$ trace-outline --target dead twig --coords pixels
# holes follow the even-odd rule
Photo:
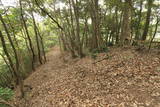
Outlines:
[[[106,60],[114,56],[114,55],[109,56],[107,55],[106,57],[97,61],[92,63],[93,64],[95,64],[104,60]]]

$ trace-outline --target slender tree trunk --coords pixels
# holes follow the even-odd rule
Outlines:
[[[115,18],[117,27],[116,28],[116,44],[120,43],[119,42],[119,33],[118,29],[119,31],[118,24],[119,26],[118,19],[118,6],[116,6],[115,13]]]
[[[146,20],[144,30],[142,37],[142,40],[146,40],[148,33],[149,26],[150,22],[151,11],[153,2],[153,0],[148,0],[148,7]]]
[[[120,19],[118,27],[118,32],[119,36],[121,36],[120,33],[122,29],[121,26],[122,26],[123,16],[123,10],[120,15]],[[118,38],[120,39],[120,37]],[[121,40],[119,40],[119,41],[120,41]]]
[[[70,15],[71,19],[70,17],[71,22],[70,26],[71,24],[71,29],[72,35],[71,35],[74,41],[75,42],[75,37],[76,39],[74,26],[73,18],[72,7],[71,0],[69,0],[69,11]],[[74,44],[75,44],[75,43],[74,43]]]
[[[76,30],[77,40],[78,54],[81,56],[79,57],[83,57],[82,46],[80,36],[80,29],[79,16],[80,13],[79,12],[78,1],[76,0],[76,4],[74,1],[75,0],[72,0],[73,8],[74,8],[74,12],[76,24]]]
[[[63,31],[63,29],[61,25],[52,17],[44,7],[43,8],[38,4],[38,0],[35,0],[35,3],[39,9],[43,12],[47,14],[47,15],[58,27],[59,28]]]
[[[21,0],[19,0],[20,7],[21,17],[25,31],[26,31],[27,39],[28,37],[29,44],[32,54],[32,70],[35,70],[34,61],[35,63],[35,54],[32,43],[28,30],[25,19],[24,20],[23,11]]]
[[[12,67],[11,67],[9,62],[7,60],[4,55],[0,54],[7,66],[8,67],[11,74],[11,76],[13,79],[15,75],[14,75]]]
[[[38,34],[37,27],[33,13],[32,11],[31,14],[33,22],[34,28],[34,29],[36,40],[37,47],[38,53],[38,57],[40,65],[41,64],[44,64],[42,63],[41,52],[39,42],[39,38]],[[31,9],[31,6],[30,7]]]
[[[88,27],[87,23],[88,19],[86,18],[85,17],[84,27],[82,40],[81,44],[82,42],[82,47],[84,47],[84,46],[85,42],[84,44],[85,40],[85,39],[87,35],[87,31]]]
[[[157,15],[157,21],[155,26],[155,30],[152,38],[150,42],[149,49],[150,50],[151,49],[151,45],[156,35],[158,29],[158,25],[160,21],[159,17]]]
[[[65,17],[67,22],[68,26],[64,28],[65,33],[64,31],[64,33],[66,38],[65,37],[67,43],[67,38],[70,45],[68,47],[71,52],[73,58],[77,57],[76,52],[78,49],[78,47],[76,43],[75,44],[76,40],[75,41],[76,37],[71,34],[76,34],[74,33],[73,33],[72,29],[73,31],[72,27],[70,32],[70,22],[67,16]],[[66,31],[65,32],[65,30],[66,30]]]
[[[16,71],[19,73],[20,73],[20,69],[19,60],[16,48],[15,47],[9,32],[5,23],[1,15],[0,14],[0,19],[2,23],[6,33],[9,41],[13,50],[16,62]],[[16,82],[18,83],[16,84],[20,86],[21,96],[22,97],[24,97],[23,85],[23,81],[21,80],[23,80],[21,76],[20,75],[20,74],[17,74],[18,76],[17,80],[18,79]],[[3,37],[3,36],[2,35],[2,37]]]
[[[28,44],[27,37],[25,33],[24,31],[23,33],[23,29],[25,31],[22,27],[21,34],[23,37],[25,41],[26,47],[29,53],[30,53],[30,48]],[[31,59],[32,61],[32,58]]]
[[[141,36],[140,33],[140,26],[142,14],[142,12],[143,6],[142,8],[143,4],[143,0],[141,0],[140,3],[140,8],[138,16],[138,20],[136,32],[135,39],[138,40],[139,40]]]
[[[40,40],[42,46],[42,50],[45,63],[47,60],[45,50],[43,39],[43,37],[42,37],[38,28],[38,25],[37,28],[36,26],[37,30]]]
[[[7,57],[7,58],[9,62],[9,64],[13,72],[15,80],[15,88],[17,84],[18,85],[19,84],[21,88],[20,87],[21,93],[21,97],[24,97],[23,85],[22,87],[23,83],[19,74],[18,75],[19,71],[18,73],[18,68],[17,67],[18,67],[16,63],[16,68],[15,67],[11,57],[9,54],[7,49],[5,40],[3,35],[1,31],[0,32],[0,37],[3,49],[4,52]]]
[[[66,15],[67,23],[69,24],[70,28],[70,32],[72,32],[68,35],[69,37],[69,39],[71,43],[70,42],[71,46],[71,51],[73,58],[76,57],[75,52],[76,51],[78,50],[78,45],[75,43],[77,43],[76,39],[77,40],[75,31],[76,31],[74,27],[74,18],[72,10],[72,4],[73,4],[71,0],[69,0],[69,9],[70,17],[70,21],[69,19]]]
[[[61,33],[60,36],[61,34],[60,38],[63,44],[63,50],[66,51],[68,46],[67,47],[67,43],[66,43],[64,35],[62,31],[58,31]]]
[[[16,38],[16,35],[14,27],[12,25],[7,13],[6,14],[7,19],[9,22],[9,24],[13,33],[14,39],[15,42],[17,47],[19,48],[18,42]]]
[[[16,69],[18,71],[19,67],[18,55],[17,55],[17,52],[13,42],[11,38],[10,34],[7,28],[7,27],[1,15],[0,15],[0,20],[2,23],[8,38],[8,39],[10,43],[14,53],[15,59],[17,64],[16,64]],[[18,80],[17,82],[19,82]],[[3,36],[2,37],[3,37]],[[2,38],[3,39],[3,38]]]

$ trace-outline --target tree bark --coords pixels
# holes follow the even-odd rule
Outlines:
[[[6,43],[3,35],[1,31],[0,32],[0,37],[3,49],[4,52],[7,57],[7,58],[9,62],[9,64],[11,68],[14,75],[14,76],[15,81],[13,82],[18,83],[19,78],[17,70],[16,70],[13,62],[11,56],[10,56],[6,46]]]
[[[20,7],[21,17],[25,31],[26,31],[27,39],[28,37],[29,44],[32,54],[32,70],[35,70],[35,65],[34,67],[35,59],[35,53],[33,48],[32,41],[30,37],[29,32],[27,27],[26,22],[23,15],[23,10],[21,0],[19,0]]]
[[[48,13],[46,9],[42,8],[38,3],[37,0],[35,0],[35,2],[38,8],[42,11],[47,14],[47,15],[58,27],[59,28],[62,30],[63,30],[63,28],[52,16]]]
[[[9,41],[13,50],[16,62],[17,63],[16,66],[17,72],[19,68],[19,62],[17,52],[11,37],[6,24],[5,23],[1,15],[0,16],[0,21],[1,21],[7,35]]]
[[[16,62],[16,68],[15,69],[17,73],[17,78],[16,85],[19,85],[20,87],[21,93],[21,97],[24,97],[23,84],[22,77],[20,75],[20,65],[18,56],[17,51],[15,47],[9,32],[7,26],[4,21],[2,16],[0,14],[0,21],[1,21],[7,35],[9,41],[13,50]],[[3,34],[2,37],[3,41],[4,39],[3,38]]]
[[[42,48],[42,50],[45,63],[47,60],[46,56],[44,43],[43,38],[40,33],[40,31],[37,25],[36,29],[37,27],[37,30],[40,40]]]
[[[140,33],[140,26],[142,14],[142,11],[143,7],[142,9],[143,4],[143,0],[141,0],[140,3],[140,8],[138,17],[138,21],[137,26],[135,38],[137,40],[139,40],[141,36]]]
[[[120,40],[121,44],[120,42],[121,46],[126,45],[130,44],[129,43],[129,40],[127,39],[130,39],[131,33],[130,22],[132,21],[130,20],[131,14],[131,2],[133,1],[129,0],[125,0],[125,2],[124,6],[125,6],[123,10],[123,20],[122,24],[121,35],[120,39],[121,41]]]
[[[80,36],[80,28],[79,17],[79,13],[80,15],[79,10],[78,1],[76,0],[76,2],[73,1],[75,0],[72,0],[72,1],[74,12],[76,24],[76,31],[77,39],[76,37],[77,41],[78,53],[80,57],[83,57],[82,46]]]
[[[142,40],[146,40],[148,33],[149,26],[150,22],[151,11],[153,2],[153,0],[148,0],[148,7],[146,20],[144,30],[142,37]]]
[[[152,38],[150,42],[149,49],[150,50],[151,49],[151,45],[156,35],[158,29],[158,25],[160,21],[159,17],[157,15],[157,21],[155,26],[155,30]]]
[[[11,72],[11,77],[14,78],[14,76],[12,68],[10,65],[10,64],[7,60],[4,55],[0,53],[0,55],[3,59],[9,69],[10,74]]]
[[[33,11],[31,11],[32,21],[33,21],[34,31],[36,39],[37,48],[38,52],[38,59],[40,64],[44,64],[42,62],[41,53],[39,41],[39,37],[37,29],[37,27],[33,13]],[[30,2],[29,5],[31,9],[32,7],[30,6]]]

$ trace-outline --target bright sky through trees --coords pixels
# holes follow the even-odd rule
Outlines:
[[[4,7],[5,6],[16,6],[18,4],[18,0],[0,0],[0,5],[2,3]],[[61,8],[61,10],[64,6],[65,8],[65,4],[61,2],[60,2],[56,4],[57,8]],[[34,14],[37,20],[38,21],[42,21],[43,20],[42,17],[41,18],[38,14]],[[99,0],[99,4],[102,5],[104,4],[104,0]],[[155,0],[156,5],[158,3],[159,5],[160,1],[159,0]],[[155,38],[159,38],[160,36],[160,35],[158,32]],[[0,7],[1,7],[2,6],[0,6]],[[159,30],[158,31],[159,33]]]
[[[4,6],[16,6],[17,2],[17,0],[0,0]]]
[[[0,0],[4,6],[16,6],[18,0]],[[65,4],[61,2],[60,1],[57,5],[57,7],[62,8],[66,5]],[[100,5],[104,4],[104,2],[105,1],[101,0],[99,2]]]

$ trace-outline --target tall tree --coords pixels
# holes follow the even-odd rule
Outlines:
[[[14,55],[16,62],[15,72],[17,72],[16,77],[17,75],[16,81],[16,85],[19,85],[20,87],[21,97],[24,97],[23,84],[22,78],[20,74],[20,67],[19,58],[17,52],[17,51],[14,44],[8,29],[6,23],[5,23],[3,18],[1,14],[0,16],[0,20],[4,28],[7,35],[7,37],[11,46],[13,50]],[[3,41],[5,45],[5,43],[3,37],[2,33],[1,36],[1,41]]]
[[[154,0],[148,0],[148,7],[146,19],[144,30],[142,37],[142,40],[146,40],[148,33],[149,26],[150,22],[151,12],[153,11],[151,11],[153,3]]]
[[[78,55],[79,53],[80,57],[83,57],[82,46],[80,35],[80,24],[79,19],[80,19],[79,15],[80,15],[79,9],[79,5],[78,7],[79,4],[78,0],[75,1],[73,0],[72,1],[74,12],[76,24],[76,35],[78,36],[76,36],[78,51]]]
[[[23,1],[19,0],[20,7],[21,17],[23,24],[22,22],[23,25],[28,39],[30,48],[32,55],[32,69],[35,70],[35,65],[34,67],[35,60],[35,56],[36,56],[34,51],[32,41],[30,36],[29,33],[28,29],[25,18],[24,17],[24,12],[22,6],[22,2]]]
[[[149,51],[151,49],[151,45],[156,35],[158,28],[158,27],[160,20],[159,16],[157,16],[157,22],[156,20],[155,30],[150,42],[149,47]]]
[[[120,36],[121,43],[119,44],[124,45],[128,44],[128,43],[130,39],[131,34],[131,30],[130,25],[131,21],[130,16],[131,18],[131,9],[132,1],[130,0],[125,0],[124,6],[123,9],[123,19],[121,31],[121,38]]]
[[[91,45],[91,49],[96,49],[94,48],[100,49],[102,47],[103,43],[103,41],[101,35],[100,28],[100,24],[99,9],[99,3],[98,5],[99,0],[90,0],[90,11],[92,23],[92,34]]]
[[[136,31],[135,39],[138,40],[139,40],[141,36],[140,33],[140,25],[142,18],[142,14],[143,4],[143,0],[140,0],[140,9],[138,13],[138,20],[136,28],[137,26]]]
[[[38,59],[40,64],[42,64],[41,52],[39,40],[40,40],[39,37],[39,35],[36,23],[32,9],[31,5],[32,4],[28,3],[31,10],[31,14],[34,28],[34,32],[35,34],[37,47],[38,53]]]

